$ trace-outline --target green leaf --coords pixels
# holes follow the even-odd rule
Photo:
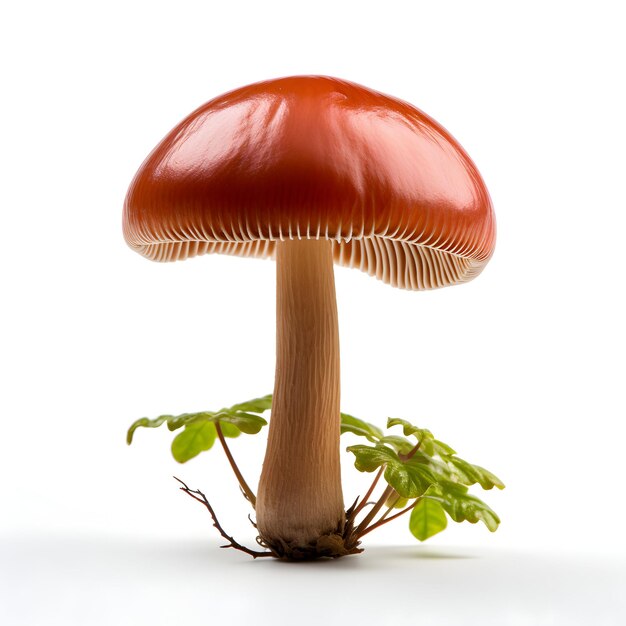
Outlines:
[[[490,489],[491,487],[485,485],[494,486],[500,490],[505,489],[505,484],[494,474],[488,470],[478,465],[474,465],[474,468],[479,472],[481,476],[481,480],[478,481],[484,489]]]
[[[224,436],[233,438],[238,436],[242,432],[249,434],[256,434],[267,424],[267,420],[254,413],[261,413],[271,408],[271,395],[266,396],[235,405],[217,412],[207,411],[192,413],[185,413],[178,415],[162,415],[154,419],[142,418],[134,422],[129,429],[127,435],[127,444],[132,443],[134,433],[138,427],[156,428],[165,423],[170,431],[174,431],[183,427],[198,423],[220,422]]]
[[[242,412],[262,413],[272,408],[272,394],[268,394],[268,395],[231,406],[228,411],[233,412],[244,411]]]
[[[403,432],[405,436],[415,435],[418,440],[429,438],[434,439],[432,433],[428,430],[419,428],[410,423],[406,420],[398,418],[388,418],[387,423],[387,429],[400,424],[403,428]]]
[[[183,426],[197,422],[208,421],[216,414],[214,412],[204,411],[205,412],[191,413],[186,413],[175,416],[171,416],[167,421],[167,426],[170,431],[173,431],[183,427]]]
[[[402,454],[406,455],[414,449],[415,445],[409,440],[404,437],[397,435],[388,435],[381,438],[379,442],[385,444],[390,445],[398,454]]]
[[[445,482],[433,486],[426,497],[431,498],[440,503],[451,518],[457,522],[467,521],[471,523],[476,523],[481,520],[491,532],[495,532],[500,523],[500,519],[494,511],[480,499],[467,493],[467,487],[455,483]]]
[[[420,541],[424,541],[445,529],[447,526],[447,520],[444,508],[438,501],[426,497],[419,500],[412,510],[409,522],[409,528],[412,534]]]
[[[361,445],[355,445],[347,448],[347,450],[355,455],[355,466],[358,471],[365,472],[373,472],[381,466],[390,463],[400,462],[396,453],[387,447],[382,445],[373,446]]]
[[[451,456],[443,455],[442,458],[453,467],[457,475],[459,481],[465,485],[480,484],[483,489],[487,490],[492,489],[495,485],[498,489],[502,489],[506,486],[498,477],[484,468],[470,463],[456,456]]]
[[[375,443],[383,437],[383,431],[376,426],[348,414],[341,413],[341,434],[350,433],[367,438],[370,442]]]
[[[208,418],[208,421],[215,422],[219,421],[221,425],[230,424],[246,434],[256,434],[268,423],[265,419],[257,415],[241,411],[235,412],[230,412],[230,410],[223,410]]]
[[[184,463],[197,455],[201,452],[210,449],[213,445],[217,436],[215,425],[211,422],[204,421],[186,425],[183,431],[174,438],[171,448],[174,459],[180,463]]]
[[[397,509],[404,508],[408,503],[408,499],[402,497],[394,490],[392,494],[388,497],[385,503],[385,506],[393,508],[399,508]]]
[[[387,424],[387,428],[399,425],[403,427],[403,434],[406,436],[414,435],[420,443],[420,448],[428,455],[432,456],[434,452],[434,448],[433,444],[434,438],[433,434],[428,430],[419,428],[413,425],[404,419],[396,418],[388,418]]]
[[[139,427],[143,427],[154,428],[158,427],[174,416],[168,415],[163,415],[154,419],[150,419],[145,417],[137,420],[132,424],[128,431],[126,440],[128,445],[132,444],[133,437],[135,430]]]
[[[385,466],[384,477],[387,483],[397,491],[400,496],[411,499],[421,496],[436,480],[433,474],[426,465],[417,463],[403,462],[393,450],[381,444],[375,446],[357,445],[348,447],[348,451],[352,452],[355,456],[355,467],[360,471],[371,472],[384,465]]]
[[[240,436],[242,431],[234,425],[230,424],[226,422],[220,422],[220,426],[224,437],[232,438],[236,438]]]
[[[436,480],[429,468],[423,465],[415,465],[399,462],[399,463],[389,464],[386,469],[384,475],[385,480],[402,496],[409,499],[412,499],[423,495]]]
[[[447,455],[452,455],[456,454],[456,451],[448,445],[441,441],[433,438],[433,442],[434,453],[440,456]]]
[[[183,463],[196,456],[201,452],[210,449],[213,445],[217,436],[216,423],[219,423],[224,437],[236,438],[243,432],[247,434],[256,434],[267,424],[267,420],[254,413],[261,413],[271,408],[272,395],[268,395],[235,405],[217,412],[205,411],[194,413],[185,413],[178,415],[163,415],[154,419],[142,418],[133,423],[127,433],[127,443],[131,444],[135,430],[139,427],[145,427],[154,428],[166,423],[169,430],[173,431],[184,427],[184,430],[175,437],[171,447],[173,456],[178,462]]]
[[[433,475],[436,482],[448,480],[449,481],[454,482],[458,480],[454,468],[451,468],[448,464],[437,458],[432,457],[418,450],[409,460],[405,462],[411,465],[420,465],[428,467],[428,468]]]
[[[268,423],[265,419],[257,415],[240,411],[232,413],[230,409],[224,409],[218,413],[206,412],[183,414],[176,417],[168,422],[168,429],[173,430],[185,426],[197,423],[208,422],[214,423],[219,422],[223,428],[228,424],[247,434],[256,434]],[[237,436],[232,434],[224,436]],[[232,428],[228,432],[233,433]]]

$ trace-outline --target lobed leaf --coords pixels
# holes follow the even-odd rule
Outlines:
[[[272,395],[262,397],[258,398],[223,409],[217,412],[205,411],[194,413],[185,413],[178,415],[163,415],[154,419],[142,418],[134,422],[129,429],[127,435],[127,444],[132,443],[134,433],[138,427],[156,428],[165,423],[171,432],[195,424],[220,422],[224,437],[236,438],[243,432],[247,434],[256,434],[267,424],[267,420],[254,413],[261,413],[271,408]]]
[[[160,426],[166,421],[174,417],[170,415],[163,415],[154,419],[150,419],[145,417],[137,420],[132,424],[127,433],[126,441],[129,446],[132,442],[135,430],[139,427],[155,428]]]
[[[341,413],[341,434],[350,433],[364,437],[373,443],[378,442],[383,436],[383,431],[374,425],[348,414]]]
[[[420,448],[427,454],[431,456],[434,454],[434,444],[433,446],[434,437],[430,430],[418,428],[404,419],[396,418],[388,418],[387,427],[388,428],[398,425],[402,426],[404,435],[407,436],[414,435],[420,443]]]
[[[390,463],[399,462],[399,458],[395,452],[389,448],[383,445],[370,446],[364,445],[356,445],[346,448],[355,455],[355,466],[358,471],[365,472],[373,472],[382,465]]]
[[[400,459],[395,451],[384,445],[380,444],[374,446],[358,445],[348,447],[348,451],[352,452],[355,456],[355,466],[359,471],[372,472],[385,465],[384,478],[389,485],[394,488],[401,497],[411,499],[421,496],[437,480],[426,464],[405,462]]]
[[[388,435],[381,438],[378,442],[391,446],[398,454],[402,454],[406,455],[414,449],[415,445],[414,443],[404,437],[397,435]]]
[[[224,422],[220,422],[220,426],[224,437],[231,438],[236,438],[241,435],[242,431],[234,425]]]
[[[427,497],[439,502],[451,518],[457,522],[467,521],[471,523],[476,523],[481,520],[492,533],[497,529],[500,523],[500,519],[494,511],[480,499],[467,493],[467,486],[446,482],[444,483],[439,483],[432,488]]]
[[[170,448],[176,461],[183,463],[193,458],[203,451],[209,450],[213,445],[217,436],[215,425],[211,422],[197,422],[185,426],[184,430],[175,437]]]
[[[453,455],[457,453],[453,448],[441,441],[433,438],[433,449],[434,453],[440,456],[447,455]]]
[[[456,456],[449,455],[442,455],[443,460],[453,467],[453,471],[461,483],[469,486],[478,483],[484,490],[491,490],[494,486],[502,490],[506,485],[496,476],[484,468],[470,463]]]
[[[409,528],[412,534],[420,541],[424,541],[447,528],[447,519],[444,508],[438,501],[426,497],[419,500],[412,510],[409,522]]]
[[[229,424],[237,428],[242,432],[249,434],[256,434],[268,423],[265,419],[257,415],[241,411],[236,412],[232,412],[228,409],[219,412],[209,418],[208,421],[215,422],[219,421],[221,425]]]
[[[272,408],[272,394],[268,394],[268,395],[231,406],[228,410],[232,412],[237,412],[239,411],[257,413],[262,413]]]
[[[410,499],[416,498],[424,494],[436,481],[435,477],[427,466],[423,465],[413,465],[399,461],[398,463],[388,464],[385,470],[384,475],[386,482],[394,488],[400,496]]]
[[[454,482],[458,480],[455,470],[442,460],[430,456],[418,450],[407,463],[412,464],[418,464],[427,466],[434,476],[436,482],[443,481],[447,481]]]
[[[216,414],[214,412],[204,411],[205,412],[191,413],[186,413],[175,416],[171,416],[167,421],[168,430],[173,431],[181,428],[184,426],[197,422],[206,421]]]

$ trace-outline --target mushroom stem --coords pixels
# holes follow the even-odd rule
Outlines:
[[[257,524],[261,539],[269,545],[277,543],[298,548],[314,545],[321,536],[343,532],[345,519],[340,470],[340,370],[338,325],[333,266],[332,242],[326,240],[288,240],[276,242],[277,300],[276,376],[267,448],[257,496]]]

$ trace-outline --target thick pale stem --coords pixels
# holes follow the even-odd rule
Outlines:
[[[277,351],[275,385],[267,448],[257,496],[257,525],[261,537],[267,541],[307,546],[328,533],[342,532],[345,521],[345,515],[341,484],[339,452],[340,422],[340,373],[338,328],[331,241],[323,240],[289,240],[276,243],[277,287]]]

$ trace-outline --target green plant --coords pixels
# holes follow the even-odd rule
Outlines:
[[[366,534],[409,512],[409,529],[418,540],[423,541],[446,529],[448,517],[456,522],[483,523],[493,533],[498,527],[500,519],[490,507],[477,497],[469,493],[469,488],[477,484],[485,490],[505,488],[502,481],[485,468],[469,463],[458,456],[453,448],[439,440],[427,429],[419,428],[402,419],[388,418],[387,428],[401,427],[403,434],[385,434],[380,428],[353,416],[341,413],[341,434],[349,433],[365,439],[367,443],[348,446],[347,450],[354,455],[356,470],[374,474],[373,482],[363,497],[358,497],[346,512],[346,522],[340,534],[324,536],[313,549],[295,552],[287,546],[270,545],[258,539],[265,551],[252,550],[240,544],[222,528],[209,501],[201,491],[190,489],[180,478],[181,489],[204,505],[210,513],[215,527],[228,542],[224,547],[233,547],[255,557],[270,557],[300,559],[341,556],[361,552],[360,541]],[[177,462],[184,463],[212,447],[219,440],[245,497],[254,509],[256,497],[238,468],[226,440],[240,435],[258,433],[267,423],[261,415],[272,408],[272,396],[268,395],[213,412],[207,411],[177,415],[163,415],[154,419],[142,418],[133,423],[127,433],[127,444],[131,443],[138,427],[156,428],[165,423],[170,431],[181,430],[172,441],[172,453]],[[381,479],[387,484],[375,500],[371,500]]]

